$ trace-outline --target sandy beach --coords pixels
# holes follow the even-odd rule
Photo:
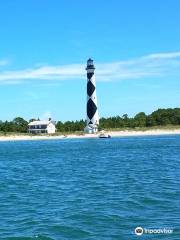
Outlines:
[[[0,136],[0,141],[14,141],[19,140],[17,141],[30,140],[39,140],[62,139],[66,139],[85,138],[96,138],[99,136],[99,132],[98,134],[92,134],[76,135],[78,134],[62,135],[55,136],[49,135],[44,135],[39,136],[33,135],[14,135]],[[112,137],[117,137],[136,136],[144,136],[163,135],[180,134],[180,129],[158,129],[154,130],[138,131],[129,130],[117,131],[106,131],[106,133],[110,135]]]

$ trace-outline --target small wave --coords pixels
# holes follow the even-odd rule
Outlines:
[[[40,235],[36,235],[32,237],[22,237],[24,236],[18,237],[12,237],[4,238],[1,240],[53,240],[55,239],[46,236]]]

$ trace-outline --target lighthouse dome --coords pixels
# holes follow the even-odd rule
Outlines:
[[[93,61],[90,57],[87,61],[87,65],[93,65]]]
[[[86,70],[89,69],[95,69],[93,62],[93,61],[90,57],[87,61],[87,66]]]

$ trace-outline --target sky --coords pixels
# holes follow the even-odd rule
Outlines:
[[[139,0],[113,0],[109,1],[99,0],[86,1],[82,0],[73,1],[69,0],[31,0],[27,1],[17,0],[7,0],[1,2],[0,13],[0,120],[11,120],[18,116],[28,119],[35,118],[46,119],[50,117],[60,121],[86,119],[86,61],[90,57],[94,60],[97,89],[98,106],[100,117],[106,117],[127,114],[132,117],[137,113],[142,111],[148,114],[159,108],[171,108],[180,107],[180,0],[153,0],[149,1]]]

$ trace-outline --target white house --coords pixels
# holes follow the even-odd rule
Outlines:
[[[48,120],[36,120],[38,121],[33,121],[28,124],[28,131],[29,133],[38,134],[44,133],[51,134],[55,133],[56,130],[55,126],[55,122],[50,120],[46,121]]]

